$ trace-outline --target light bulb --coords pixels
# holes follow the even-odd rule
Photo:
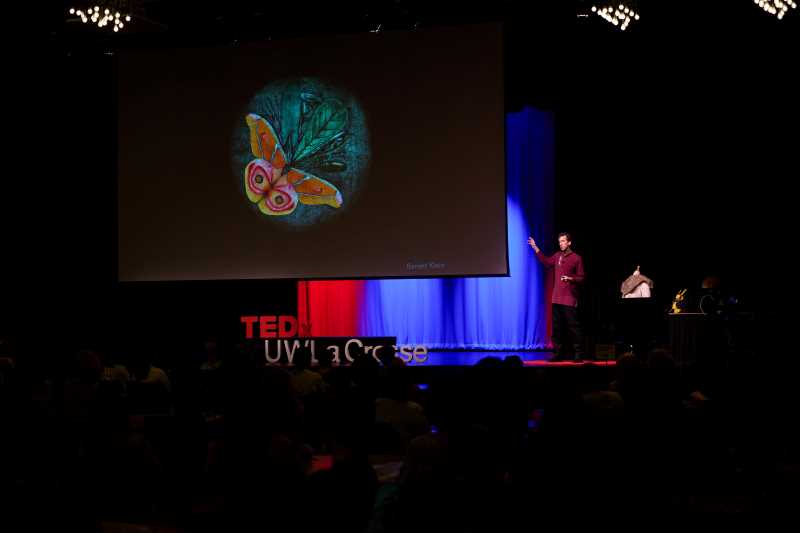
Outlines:
[[[74,8],[70,8],[69,13],[71,14],[75,14],[75,10]]]
[[[131,19],[131,18],[128,14],[125,18],[126,21],[130,21]]]

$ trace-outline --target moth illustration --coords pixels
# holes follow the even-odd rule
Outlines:
[[[289,148],[290,161],[272,124],[266,119],[252,112],[245,117],[249,128],[251,151],[255,158],[247,164],[244,173],[244,185],[247,196],[264,215],[276,216],[289,215],[297,209],[299,203],[316,206],[325,205],[335,208],[341,207],[343,202],[342,195],[335,185],[304,170],[300,167],[341,145],[345,138],[348,119],[347,109],[335,101],[315,102],[311,109],[304,100],[303,118]],[[326,167],[336,170],[345,168],[341,163],[329,162]]]

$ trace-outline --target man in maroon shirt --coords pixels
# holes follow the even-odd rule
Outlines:
[[[557,355],[553,360],[565,360],[568,351],[572,348],[576,362],[584,360],[583,338],[577,310],[579,288],[585,277],[582,258],[571,250],[571,236],[567,233],[560,233],[558,237],[560,251],[549,257],[543,254],[532,237],[527,241],[535,252],[538,259],[547,267],[553,269],[554,275],[554,282],[552,296],[552,338],[557,348]]]

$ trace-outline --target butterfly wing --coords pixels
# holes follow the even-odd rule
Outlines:
[[[311,174],[294,168],[290,168],[287,174],[289,184],[294,188],[300,202],[307,205],[328,205],[335,208],[339,208],[342,204],[343,200],[340,192],[334,185],[327,181]]]
[[[248,164],[245,169],[245,189],[248,199],[255,204],[262,213],[269,215],[287,215],[293,213],[298,204],[298,195],[288,180],[288,176],[283,174],[281,169],[273,167],[268,161],[261,159],[255,159]]]
[[[298,204],[298,196],[284,172],[286,164],[286,158],[275,131],[268,121],[256,114],[247,114],[246,119],[250,132],[251,150],[256,159],[252,160],[245,168],[244,177],[245,192],[249,200],[257,205],[258,209],[263,213],[269,215],[287,215],[293,213]]]
[[[266,160],[274,167],[278,168],[282,168],[286,166],[286,157],[279,140],[271,124],[264,118],[256,114],[251,113],[246,116],[246,121],[250,131],[250,136],[251,150],[255,158]]]
[[[289,215],[296,210],[298,203],[298,195],[291,186],[285,184],[281,185],[281,179],[258,203],[257,206],[262,213],[273,216]]]

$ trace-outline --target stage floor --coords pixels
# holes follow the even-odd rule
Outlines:
[[[430,351],[426,362],[410,362],[408,366],[472,366],[478,363],[482,358],[491,357],[502,360],[509,356],[518,356],[526,367],[563,367],[578,366],[582,364],[593,364],[605,366],[612,366],[616,365],[616,360],[594,360],[590,362],[578,363],[570,361],[549,362],[554,356],[554,352],[542,351],[462,351],[449,350],[445,351]]]

